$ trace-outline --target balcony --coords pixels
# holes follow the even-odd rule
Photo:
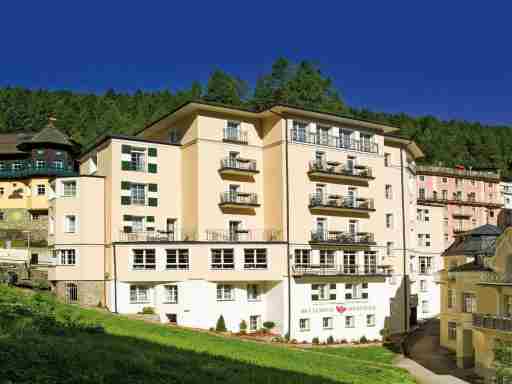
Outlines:
[[[483,180],[490,181],[498,183],[500,180],[500,176],[498,173],[489,171],[476,171],[469,169],[461,169],[444,167],[432,166],[422,166],[417,167],[418,174],[425,175],[443,176],[450,177],[467,178],[479,180]]]
[[[450,200],[446,197],[440,197],[435,194],[420,194],[417,199],[418,204],[429,205],[445,205],[449,204],[458,205],[463,205],[480,207],[500,208],[503,204],[495,202],[477,200],[473,197],[464,198],[452,197]]]
[[[317,245],[344,245],[355,246],[359,245],[364,246],[375,245],[373,233],[359,232],[355,233],[338,231],[323,231],[312,230],[310,244]]]
[[[486,329],[490,329],[499,331],[512,333],[512,313],[507,316],[500,315],[480,314],[473,314],[473,326]]]
[[[226,230],[221,229],[219,230],[206,230],[206,237],[207,241],[218,242],[264,242],[283,241],[283,233],[281,230],[271,229],[248,229]]]
[[[234,177],[249,177],[249,178],[258,173],[256,161],[254,160],[238,158],[227,158],[221,159],[219,173],[221,176]]]
[[[335,182],[348,182],[363,183],[367,185],[369,180],[375,179],[371,167],[356,165],[350,168],[337,162],[329,162],[311,161],[309,164],[309,170],[308,174],[310,178],[334,181]]]
[[[302,277],[305,276],[386,276],[390,274],[389,267],[372,264],[363,265],[347,264],[343,265],[331,264],[297,264],[292,267],[292,272],[294,276]]]
[[[463,219],[467,219],[471,218],[472,214],[473,213],[462,211],[456,211],[452,213],[453,218]]]
[[[231,143],[247,145],[248,143],[248,135],[246,131],[243,131],[239,129],[229,128],[225,128],[223,132],[223,141]]]
[[[339,195],[314,193],[310,195],[309,202],[309,210],[320,211],[327,213],[347,213],[366,214],[375,211],[373,199],[364,198],[344,197]]]
[[[512,273],[508,272],[485,271],[486,272],[481,272],[480,279],[480,284],[493,285],[512,285]]]
[[[469,231],[473,229],[468,226],[463,226],[461,227],[457,227],[453,228],[453,231],[454,235],[459,235]]]
[[[236,192],[229,192],[225,192],[220,194],[220,201],[219,206],[222,208],[242,208],[249,209],[261,206],[258,202],[258,197],[256,193]]]
[[[2,162],[0,168],[0,179],[14,179],[38,176],[77,176],[78,174],[72,167],[66,166],[58,167],[50,165],[42,166],[37,166],[33,160],[19,160],[17,161]]]
[[[138,231],[129,232],[121,230],[119,234],[119,242],[169,242],[192,241],[197,241],[197,235],[195,231],[184,231],[182,230],[166,231],[161,230],[157,231]]]
[[[294,142],[321,145],[340,149],[344,149],[369,153],[378,153],[379,149],[377,143],[372,142],[365,140],[356,140],[330,135],[322,135],[314,133],[301,131],[302,130],[292,129],[291,134],[291,140]]]

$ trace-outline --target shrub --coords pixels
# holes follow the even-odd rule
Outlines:
[[[239,325],[240,332],[241,334],[245,334],[247,330],[247,324],[245,320],[241,320],[241,321]]]
[[[292,339],[291,342],[293,344],[298,344],[298,343],[297,339]]]
[[[341,339],[340,342],[340,344],[346,344],[349,342],[345,339]]]
[[[272,338],[271,341],[276,343],[280,343],[284,342],[284,339],[280,336],[276,336]]]
[[[220,315],[220,316],[217,321],[215,330],[218,332],[225,332],[227,331],[224,318],[223,319],[223,315]]]
[[[50,290],[51,287],[50,286],[49,282],[45,280],[36,280],[35,282],[34,280],[33,288],[37,290]]]
[[[331,335],[327,338],[326,342],[327,340],[327,344],[334,344],[335,342],[335,341],[332,335]]]
[[[368,339],[363,335],[360,339],[359,341],[361,344],[365,344],[368,343]]]
[[[276,325],[275,322],[271,321],[267,321],[263,323],[263,326],[266,330],[271,331],[275,326]]]
[[[149,315],[151,315],[155,314],[155,309],[152,307],[144,307],[142,310],[142,314]]]

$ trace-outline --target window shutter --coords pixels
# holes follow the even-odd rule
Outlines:
[[[153,207],[157,207],[158,205],[158,199],[156,198],[148,198],[148,205]]]
[[[148,148],[148,156],[151,157],[157,157],[157,148]]]
[[[158,185],[156,184],[149,183],[148,186],[148,191],[151,192],[158,192]]]
[[[130,190],[130,185],[131,183],[127,181],[121,181],[121,189],[124,190]]]
[[[129,161],[123,161],[122,160],[121,165],[122,170],[130,170],[131,166],[131,162]]]
[[[336,288],[336,284],[330,284],[330,289],[335,290]]]
[[[124,233],[131,233],[132,231],[132,227],[130,226],[124,226],[123,229]]]
[[[334,293],[335,294],[330,294],[330,300],[336,300],[336,294]]]
[[[151,163],[149,163],[148,166],[148,172],[151,173],[157,173],[157,164]]]
[[[319,296],[315,294],[311,296],[311,300],[313,301],[317,301],[319,300]]]
[[[131,203],[131,197],[129,196],[121,196],[121,204],[124,205],[130,205]]]
[[[147,216],[146,218],[146,222],[151,223],[153,223],[155,220],[154,216]]]
[[[122,145],[121,151],[123,154],[127,154],[131,153],[131,146],[129,145]]]

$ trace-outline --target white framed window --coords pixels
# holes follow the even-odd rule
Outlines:
[[[512,315],[512,295],[504,295],[504,307],[503,305],[504,311],[503,315],[511,317]]]
[[[294,253],[295,259],[295,266],[309,266],[311,263],[311,254],[309,249],[295,249]]]
[[[141,303],[149,303],[150,301],[150,289],[148,286],[140,285],[130,285],[130,303],[134,304]]]
[[[57,249],[56,252],[60,265],[77,265],[76,249]]]
[[[249,330],[252,331],[256,331],[261,328],[261,316],[259,315],[251,315],[249,318]]]
[[[427,290],[427,281],[425,280],[420,280],[420,291],[422,292],[426,292]]]
[[[46,166],[46,162],[45,160],[37,159],[35,162],[35,168],[37,169],[41,169],[45,167]]]
[[[133,249],[133,259],[132,270],[156,270],[156,253],[155,249]]]
[[[333,318],[331,317],[323,317],[322,321],[323,327],[323,329],[333,329]]]
[[[367,274],[376,274],[377,272],[377,252],[375,251],[364,251],[364,273]]]
[[[164,288],[164,303],[173,304],[177,304],[178,302],[178,286],[176,285],[165,285]]]
[[[64,168],[64,164],[63,160],[54,160],[53,163],[53,167],[57,169],[62,169]]]
[[[386,214],[385,218],[386,228],[389,229],[393,229],[393,214],[389,213],[390,214]]]
[[[256,284],[248,284],[247,287],[247,299],[252,302],[255,301],[260,301],[261,299],[261,297],[260,286]]]
[[[38,196],[42,196],[46,195],[46,186],[43,184],[38,184],[37,187],[37,194]]]
[[[356,252],[354,251],[343,251],[343,272],[346,274],[356,274],[358,269],[356,263]]]
[[[366,323],[367,327],[374,327],[376,325],[375,320],[375,314],[367,314],[366,317]]]
[[[422,175],[420,175],[419,178],[420,181],[424,181],[425,179],[426,178]]]
[[[145,159],[146,155],[144,151],[142,150],[136,150],[132,148],[130,155],[130,157],[131,169],[135,171],[145,171],[145,166],[146,162]]]
[[[131,199],[131,203],[135,205],[145,205],[146,201],[145,184],[134,183],[130,183]]]
[[[336,286],[335,282],[330,284],[311,284],[311,301],[319,301],[336,300]]]
[[[234,270],[235,265],[234,262],[234,249],[211,249],[211,269],[216,270]]]
[[[244,249],[244,269],[268,269],[267,256],[267,248],[258,248],[256,249]]]
[[[76,233],[77,229],[77,219],[76,215],[66,215],[64,219],[64,231],[67,233]]]
[[[302,318],[304,319],[299,319],[299,327],[300,331],[309,331],[310,329],[310,319],[308,318]]]
[[[166,249],[166,270],[189,270],[189,249]]]
[[[320,251],[320,257],[319,259],[321,267],[328,268],[333,268],[335,265],[335,251],[333,250],[327,250],[323,249],[321,250]]]
[[[393,198],[392,189],[392,185],[388,184],[386,184],[385,187],[385,198],[387,199],[391,199]]]
[[[0,187],[0,197],[3,197],[5,193],[5,191],[4,187]]]
[[[234,289],[232,285],[226,284],[217,284],[216,293],[217,301],[233,301],[234,299]]]
[[[419,273],[422,274],[428,274],[432,273],[432,257],[428,256],[420,256],[418,259],[419,269]]]
[[[456,291],[453,289],[448,289],[447,306],[450,309],[455,307],[456,303]]]
[[[386,244],[386,256],[391,257],[393,254],[394,243],[389,241]]]
[[[355,328],[355,317],[350,315],[349,316],[345,316],[345,328]]]
[[[456,326],[456,322],[451,322],[451,321],[447,323],[448,337],[449,340],[456,340],[457,336]]]
[[[362,283],[356,284],[349,283],[345,284],[345,299],[347,300],[368,299],[369,295],[368,294],[368,283]]]
[[[75,197],[77,193],[77,185],[76,181],[64,181],[62,182],[63,190],[63,196],[66,197]]]
[[[423,313],[429,313],[429,301],[427,300],[423,300],[421,304],[422,312]]]
[[[41,219],[41,215],[39,213],[35,213],[33,211],[30,215],[31,219],[31,221],[39,221]]]
[[[23,168],[23,163],[19,161],[15,161],[12,165],[12,169],[15,171],[20,170]]]
[[[385,153],[384,156],[384,166],[386,167],[390,167],[391,165],[391,154],[389,153]]]
[[[307,128],[307,123],[306,123],[299,121],[294,120],[293,122],[292,137],[294,141],[302,142],[306,142]]]
[[[0,212],[0,221],[4,221],[5,219],[5,214],[4,212]]]
[[[145,217],[143,216],[132,216],[134,215],[130,216],[131,230],[133,232],[137,233],[144,232],[144,223]]]
[[[471,293],[463,293],[463,312],[466,313],[476,313],[477,307],[477,303],[475,294]]]
[[[430,220],[430,211],[428,209],[424,209],[423,212],[423,221],[425,222],[429,222]]]

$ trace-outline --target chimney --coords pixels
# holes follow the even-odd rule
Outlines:
[[[57,120],[58,119],[51,114],[48,117],[48,126],[53,127],[54,127],[55,120],[56,122]]]

